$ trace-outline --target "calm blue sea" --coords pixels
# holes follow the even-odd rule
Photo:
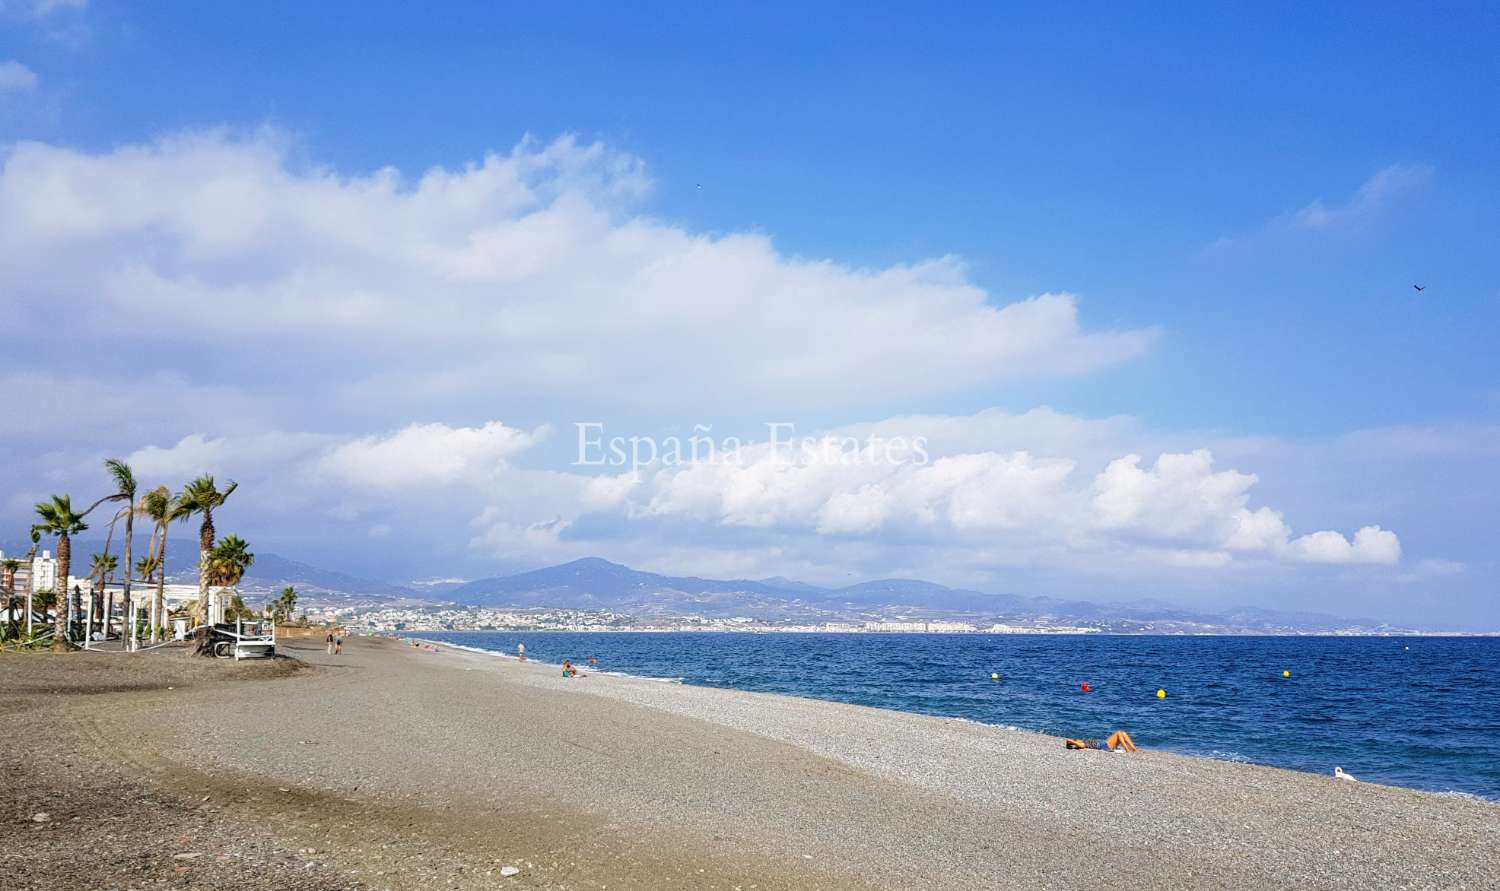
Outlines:
[[[1363,780],[1500,799],[1500,638],[1177,637],[1033,635],[586,633],[451,632],[417,635],[514,655],[516,643],[525,641],[528,657],[550,663],[570,658],[587,670],[588,657],[598,657],[601,669],[701,685],[783,693],[1024,728],[1054,735],[1098,737],[1124,727],[1141,746],[1323,773],[1338,765]]]

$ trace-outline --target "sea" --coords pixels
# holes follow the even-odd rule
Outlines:
[[[423,632],[414,636],[512,655],[524,641],[528,659],[556,663],[569,658],[584,671],[608,671],[703,686],[787,694],[1020,728],[1063,737],[1102,737],[1122,727],[1143,747],[1330,775],[1337,765],[1360,780],[1500,800],[1500,637],[1144,636],[1027,634],[588,633]]]

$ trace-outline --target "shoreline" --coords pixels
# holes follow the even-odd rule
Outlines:
[[[893,714],[924,717],[1035,736],[1061,746],[1064,736],[1014,724],[987,722],[963,716],[871,705],[836,698],[772,690],[762,690],[697,683],[683,676],[671,677],[592,669],[586,666],[578,666],[581,673],[606,677],[624,678],[657,683],[682,685],[705,690],[718,690],[784,698],[802,702],[866,708]],[[1223,757],[1164,746],[1152,746],[1150,751],[1191,759],[1285,771],[1295,776],[1327,778],[1327,774],[1255,760],[1237,753],[1228,753]],[[1458,789],[1435,789],[1414,785],[1361,781],[1364,785],[1448,797],[1500,806],[1500,796],[1494,797]],[[520,663],[512,653],[434,639],[401,635],[390,639],[417,642],[458,652]],[[546,662],[527,656],[526,664],[560,667],[561,663]],[[512,634],[520,632],[454,632]],[[536,632],[540,634],[570,632]]]
[[[315,641],[287,641],[291,660],[260,666],[155,654],[118,660],[16,655],[0,662],[9,679],[37,690],[20,723],[23,745],[67,738],[71,767],[25,758],[6,763],[20,781],[2,794],[49,802],[53,823],[30,824],[27,803],[11,804],[6,827],[27,857],[6,861],[22,887],[58,887],[39,862],[95,871],[72,886],[168,887],[184,867],[200,887],[268,887],[250,867],[294,878],[271,887],[409,889],[498,887],[502,864],[523,871],[507,881],[524,888],[701,888],[708,889],[1345,887],[1349,886],[1482,887],[1500,885],[1500,820],[1492,803],[1166,753],[1067,752],[1051,737],[975,723],[833,702],[600,674],[565,680],[552,666],[431,641],[436,653],[392,639],[351,638],[337,658]],[[79,859],[75,824],[87,849],[111,851],[128,840],[133,859]],[[103,881],[98,870],[128,870],[167,877],[159,885],[129,876]],[[36,839],[56,838],[55,860],[37,856]],[[79,776],[102,790],[79,798]],[[113,817],[114,802],[143,801]]]

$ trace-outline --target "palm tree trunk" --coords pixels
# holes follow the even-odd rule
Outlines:
[[[125,605],[127,615],[132,611],[133,601],[131,594],[134,566],[132,562],[133,520],[135,506],[132,500],[126,507],[126,516],[124,550],[123,554],[124,568],[122,590],[122,601]],[[134,632],[133,620],[131,626],[131,632]]]
[[[160,530],[160,536],[157,555],[157,581],[154,599],[154,615],[151,636],[152,643],[158,642],[160,626],[164,625],[165,618],[164,607],[165,562],[167,531],[167,523],[162,523]]]
[[[200,529],[200,556],[198,569],[199,577],[199,610],[202,624],[207,625],[209,621],[209,556],[213,547],[214,531],[211,510],[205,509],[203,513],[203,519]],[[212,632],[205,626],[198,631],[195,652],[199,655],[212,656]]]
[[[53,651],[62,652],[68,649],[66,618],[67,587],[71,566],[71,545],[70,536],[66,533],[61,533],[58,539],[58,556],[57,577],[54,586],[56,609]]]
[[[198,566],[199,580],[199,609],[205,622],[207,620],[209,577],[209,555],[212,550],[215,532],[211,512],[205,509],[204,518],[200,527],[200,557]]]
[[[3,571],[3,585],[5,597],[6,629],[4,634],[0,638],[8,638],[14,635],[16,629],[14,617],[16,599],[14,595],[15,575],[15,570],[7,566]]]

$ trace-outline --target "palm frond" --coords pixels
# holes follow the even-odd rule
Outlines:
[[[116,494],[133,502],[137,488],[137,483],[132,470],[124,460],[116,458],[111,458],[104,461],[106,469],[116,484]]]

